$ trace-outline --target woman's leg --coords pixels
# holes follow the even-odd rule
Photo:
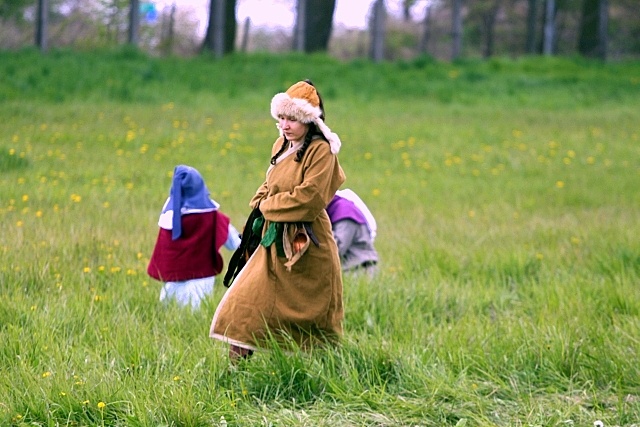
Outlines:
[[[230,345],[229,354],[230,359],[235,362],[243,359],[247,359],[253,355],[254,351],[250,349],[247,349],[239,346],[233,345]]]

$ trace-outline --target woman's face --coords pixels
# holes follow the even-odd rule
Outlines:
[[[307,134],[309,127],[309,125],[299,121],[294,118],[285,116],[279,116],[279,126],[287,140],[294,142],[301,142]]]

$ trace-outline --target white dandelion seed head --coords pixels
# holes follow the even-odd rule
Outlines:
[[[600,420],[596,420],[596,422],[595,420],[593,424],[594,426],[595,427],[604,427],[604,423]]]

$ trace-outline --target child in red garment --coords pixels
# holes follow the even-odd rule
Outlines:
[[[230,251],[236,250],[240,243],[239,232],[232,226],[228,217],[219,211],[219,204],[209,197],[209,192],[200,173],[192,167],[180,165],[175,167],[170,194],[162,209],[158,223],[160,228],[153,252],[147,270],[148,274],[157,281],[165,282],[160,294],[160,301],[174,299],[181,305],[191,305],[193,309],[197,309],[202,299],[213,291],[214,279],[223,269],[224,263],[220,250],[223,245]]]

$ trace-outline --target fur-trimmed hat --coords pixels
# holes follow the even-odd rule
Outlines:
[[[339,152],[341,145],[341,141],[337,134],[333,133],[324,122],[324,112],[320,104],[320,98],[316,89],[313,85],[306,81],[300,81],[291,86],[286,92],[276,94],[271,101],[271,114],[274,119],[278,120],[280,116],[291,117],[304,123],[315,123],[326,139],[330,144],[331,152],[335,154]]]

